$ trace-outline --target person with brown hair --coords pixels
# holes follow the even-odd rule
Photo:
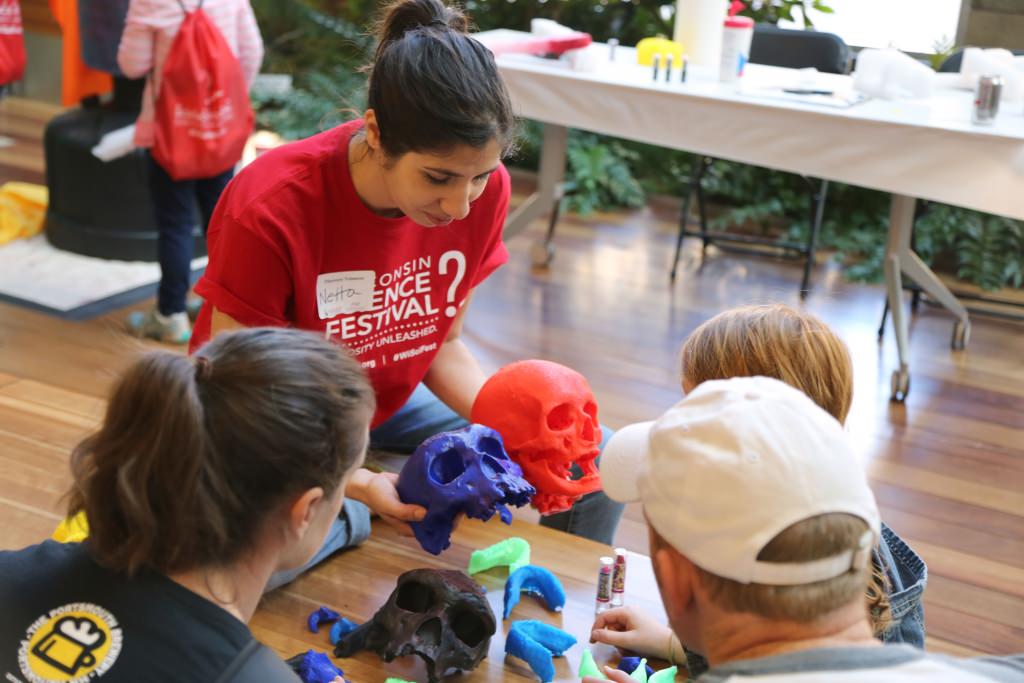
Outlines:
[[[641,502],[650,535],[651,561],[670,625],[631,626],[632,649],[682,663],[679,645],[704,653],[711,668],[697,677],[700,683],[843,681],[850,683],[918,681],[961,682],[1024,681],[1024,655],[967,659],[931,655],[905,644],[883,645],[874,635],[863,599],[871,574],[871,554],[882,529],[876,502],[842,425],[799,390],[776,379],[758,376],[704,381],[655,421],[626,426],[608,441],[600,468],[607,495],[620,502]],[[620,619],[602,619],[596,625],[606,636],[622,625]],[[607,668],[607,676],[618,683],[629,683],[628,674]]]
[[[208,230],[209,264],[195,291],[206,300],[193,331],[192,348],[224,330],[263,324],[308,329],[349,348],[368,373],[378,398],[370,442],[373,449],[408,455],[428,437],[466,426],[474,400],[487,377],[460,335],[474,289],[509,259],[502,235],[510,198],[510,178],[500,159],[514,147],[515,117],[506,88],[490,51],[467,33],[469,21],[460,10],[439,0],[397,0],[384,6],[367,87],[367,109],[360,118],[265,153],[238,174],[224,192]],[[403,505],[395,489],[396,474],[360,471],[353,478],[348,495],[367,504],[362,521],[372,512],[403,531],[426,514],[422,506]],[[623,508],[597,491],[579,501],[570,513],[545,517],[542,524],[610,543]],[[361,539],[339,526],[314,561]],[[295,574],[275,578],[275,586]]]
[[[772,304],[735,307],[718,314],[695,329],[683,343],[681,351],[681,385],[686,395],[707,381],[741,377],[765,376],[780,380],[800,390],[842,424],[848,416],[853,398],[853,366],[847,347],[831,328],[816,316],[784,305]],[[883,522],[879,542],[872,555],[871,576],[866,592],[869,614],[874,635],[884,642],[903,642],[923,648],[925,635],[922,596],[927,580],[927,567],[915,551]],[[631,608],[607,612],[595,625],[595,639],[632,649],[647,627],[659,628],[651,619]],[[690,673],[695,676],[707,668],[703,659],[687,647],[685,653]],[[683,655],[683,648],[675,643],[676,652]]]
[[[189,358],[169,352],[149,352],[129,368],[114,386],[101,427],[77,446],[70,457],[74,483],[69,493],[69,514],[86,513],[90,531],[86,542],[63,544],[49,541],[17,551],[0,552],[0,671],[8,680],[207,681],[275,683],[298,680],[287,666],[253,637],[247,626],[272,574],[302,565],[315,553],[342,507],[346,485],[364,459],[375,398],[364,372],[345,350],[308,332],[287,329],[255,328],[223,334]]]
[[[681,385],[685,394],[705,381],[735,377],[764,376],[776,378],[801,390],[841,423],[845,422],[851,407],[853,394],[853,369],[850,354],[845,344],[828,325],[814,315],[780,304],[763,304],[737,307],[721,312],[700,325],[687,337],[681,348]]]

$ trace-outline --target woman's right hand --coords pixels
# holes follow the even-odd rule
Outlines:
[[[352,475],[346,487],[345,495],[368,506],[373,514],[378,515],[401,534],[407,536],[413,535],[409,522],[421,521],[426,515],[426,509],[422,506],[402,503],[396,488],[398,475],[393,473],[371,471],[365,468],[359,468]]]
[[[379,515],[390,525],[398,530],[402,535],[409,536],[413,535],[409,522],[420,521],[426,516],[426,509],[422,506],[403,503],[400,498],[396,489],[398,475],[393,473],[385,472],[372,473],[366,481],[362,501],[375,513]]]
[[[607,610],[597,616],[593,625],[590,639],[590,643],[603,643],[634,652],[638,655],[670,660],[670,639],[675,637],[669,627],[652,616],[633,606],[626,606]]]

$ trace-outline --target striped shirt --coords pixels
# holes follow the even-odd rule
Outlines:
[[[178,0],[131,0],[124,30],[118,50],[118,64],[127,78],[147,77],[140,116],[137,121],[134,142],[138,147],[151,147],[154,139],[153,124],[156,94],[159,90],[159,81],[168,52],[185,16]],[[202,9],[221,32],[233,53],[238,57],[246,82],[250,87],[259,69],[263,56],[263,42],[249,0],[202,0]],[[201,3],[196,0],[182,0],[190,11]]]

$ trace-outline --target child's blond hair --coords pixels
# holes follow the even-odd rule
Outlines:
[[[699,326],[684,342],[681,351],[682,382],[684,389],[690,389],[706,381],[743,376],[764,376],[779,379],[802,391],[841,423],[845,422],[851,406],[853,389],[852,362],[846,344],[822,321],[813,315],[779,304],[737,307],[720,313]],[[884,632],[892,622],[884,569],[873,562],[873,573],[867,592],[870,616],[876,634]]]
[[[735,307],[717,315],[699,326],[684,342],[681,353],[683,385],[693,387],[707,380],[746,376],[763,376],[776,378],[801,390],[842,423],[846,419],[852,400],[852,363],[846,346],[826,324],[816,317],[780,304]]]

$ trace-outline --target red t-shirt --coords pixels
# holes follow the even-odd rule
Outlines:
[[[263,154],[229,184],[219,201],[208,231],[209,264],[195,291],[216,308],[246,326],[290,326],[317,331],[349,348],[367,371],[378,396],[374,427],[395,413],[422,380],[449,331],[454,317],[470,291],[509,258],[501,237],[510,197],[510,177],[502,165],[492,174],[482,195],[475,201],[468,217],[443,226],[423,228],[406,217],[388,218],[374,214],[358,197],[350,176],[347,142],[363,123],[357,120]],[[193,329],[190,352],[208,341],[212,309],[205,304]]]

